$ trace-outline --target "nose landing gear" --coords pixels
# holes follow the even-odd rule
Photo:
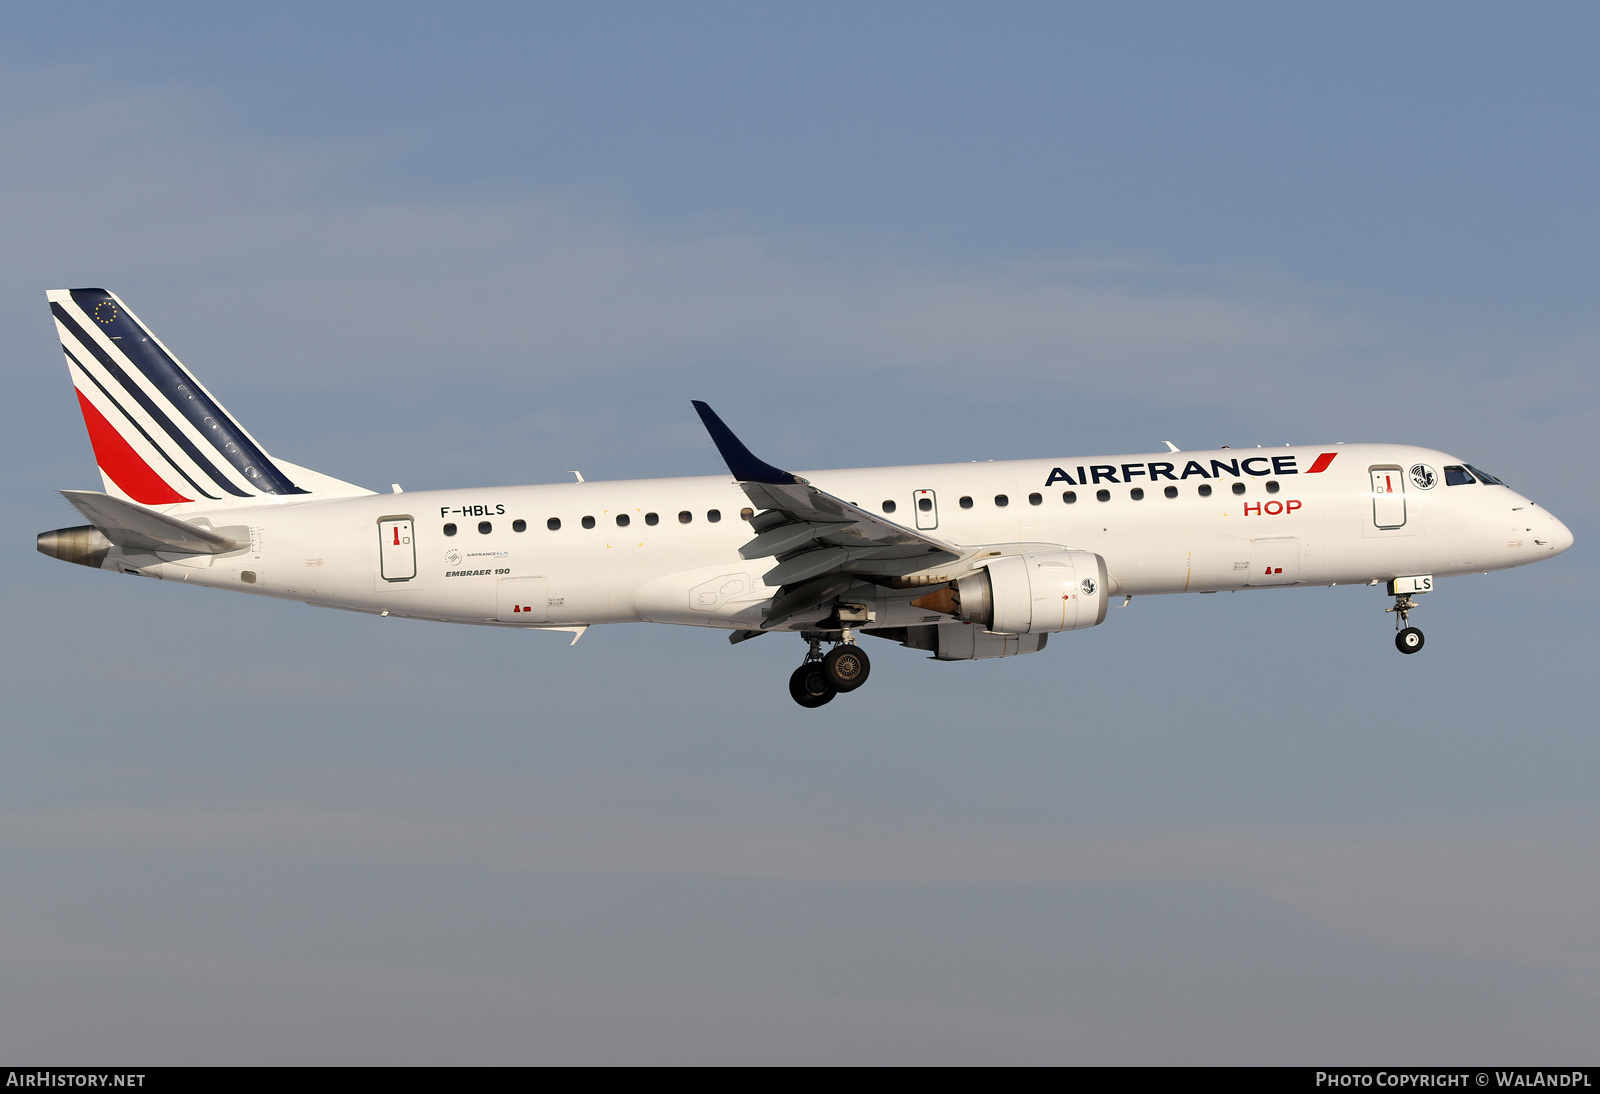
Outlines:
[[[1409,626],[1409,613],[1419,607],[1412,596],[1434,590],[1434,580],[1432,575],[1413,575],[1404,577],[1397,577],[1388,581],[1387,592],[1394,597],[1394,606],[1385,610],[1396,614],[1396,648],[1403,654],[1412,654],[1422,650],[1424,643],[1424,637],[1420,629]],[[1378,584],[1376,579],[1371,584]]]
[[[1394,641],[1397,648],[1402,654],[1412,654],[1421,650],[1424,644],[1424,636],[1421,630],[1409,625],[1409,613],[1418,606],[1410,594],[1396,594],[1394,606],[1386,609],[1386,613],[1396,613],[1397,634]]]
[[[843,629],[834,647],[825,655],[821,653],[822,633],[808,631],[803,635],[809,643],[809,651],[804,662],[791,676],[789,684],[790,694],[800,706],[810,708],[819,707],[831,701],[837,694],[852,691],[864,684],[870,672],[870,658],[856,645],[850,629]]]

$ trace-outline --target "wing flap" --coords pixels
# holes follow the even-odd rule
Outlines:
[[[822,535],[838,527],[834,525],[802,521],[781,524],[763,532],[739,549],[740,557],[748,560],[784,554],[802,547]]]
[[[786,586],[841,569],[849,559],[851,552],[839,547],[824,547],[815,550],[805,551],[790,557],[763,575],[763,581],[770,586]]]

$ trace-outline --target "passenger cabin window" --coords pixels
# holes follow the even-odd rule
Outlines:
[[[959,506],[964,509],[968,509],[972,508],[974,503],[972,498],[969,496],[964,496],[959,499]]]
[[[652,512],[645,514],[644,520],[647,526],[656,526],[659,522],[659,514]]]
[[[689,524],[692,520],[692,514],[688,511],[680,511],[678,518],[679,523],[684,524]]]
[[[1276,481],[1268,481],[1265,485],[1266,492],[1270,494],[1275,494],[1279,492],[1280,488],[1280,484]]]
[[[457,534],[457,526],[453,523],[446,523],[443,527],[443,532],[445,536],[453,536]]]
[[[562,525],[561,519],[553,517],[547,520],[547,528],[552,531],[558,531]]]
[[[994,503],[996,507],[1006,507],[1009,503],[1008,496],[1001,494],[1003,495],[996,495],[994,499]]]
[[[1075,504],[1077,500],[1076,492],[1070,490],[1064,492],[1062,496],[1063,503],[1068,504]]]
[[[1096,492],[1097,500],[1101,502],[1109,502],[1110,498],[1110,492],[1106,489],[1101,489]]]
[[[713,509],[707,511],[706,518],[709,522],[714,523],[719,522],[721,518],[721,514],[719,510]]]
[[[1232,486],[1232,492],[1236,495],[1243,495],[1246,491],[1246,487],[1244,483],[1240,482],[1235,482]]]
[[[593,529],[595,526],[595,518],[592,516],[585,516],[581,518],[581,524],[584,529]]]
[[[628,514],[618,514],[616,518],[616,523],[618,527],[627,527],[630,523],[630,518]]]
[[[1031,493],[1028,497],[1029,504],[1036,506],[1042,504],[1042,495],[1038,493]]]
[[[1209,497],[1212,493],[1212,488],[1210,484],[1200,484],[1198,487],[1198,494],[1203,497]]]
[[[933,509],[933,501],[929,498],[924,497],[918,500],[918,508],[923,512],[931,512]]]
[[[492,523],[488,521],[483,521],[478,524],[477,529],[480,534],[490,534],[492,531]]]
[[[1176,498],[1179,492],[1177,486],[1168,486],[1164,488],[1164,495],[1168,498]]]
[[[1130,492],[1130,498],[1133,500],[1142,500],[1144,497],[1144,489],[1135,486]]]
[[[754,510],[747,507],[741,509],[739,514],[741,519],[747,522],[751,521],[754,515]]]
[[[895,512],[897,507],[895,502],[892,500],[884,500],[881,504],[882,511],[887,514],[891,514]]]
[[[525,532],[527,527],[526,521],[522,519],[513,520],[512,529],[513,531],[518,533]]]

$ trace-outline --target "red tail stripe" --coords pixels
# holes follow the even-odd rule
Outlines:
[[[139,455],[101,413],[78,391],[77,395],[98,465],[113,482],[129,497],[139,503],[149,505],[178,503],[192,500],[177,494]]]
[[[1338,453],[1325,453],[1319,455],[1311,467],[1307,470],[1307,474],[1319,473],[1325,471],[1335,458]]]

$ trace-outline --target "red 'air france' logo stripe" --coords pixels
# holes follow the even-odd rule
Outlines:
[[[1338,453],[1325,452],[1320,454],[1313,464],[1305,473],[1308,474],[1313,474],[1325,471],[1333,461]]]
[[[121,490],[135,501],[147,505],[168,504],[192,500],[176,493],[138,454],[99,411],[78,391],[78,398],[98,465]]]

